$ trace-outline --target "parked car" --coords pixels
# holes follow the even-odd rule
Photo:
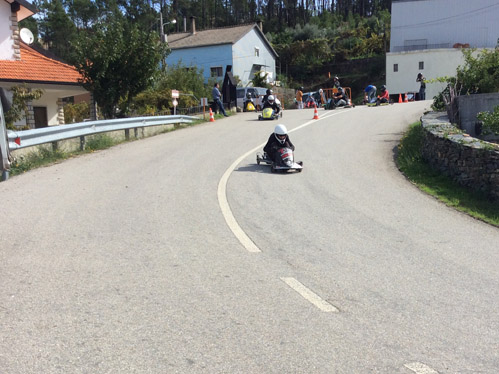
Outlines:
[[[266,93],[267,88],[257,87],[247,87],[243,88],[237,88],[236,90],[237,96],[237,100],[236,105],[241,108],[243,107],[247,92],[250,93],[252,98],[253,98],[256,109],[259,111],[261,110],[261,100]]]

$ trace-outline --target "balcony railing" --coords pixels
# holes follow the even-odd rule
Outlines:
[[[395,46],[391,48],[391,52],[403,52],[420,50],[437,49],[448,48],[452,48],[452,47],[451,43],[443,43],[439,44],[425,44],[417,45],[399,46]]]

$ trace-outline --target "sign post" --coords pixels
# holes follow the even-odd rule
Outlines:
[[[201,106],[203,106],[203,117],[204,121],[206,119],[205,116],[205,106],[209,105],[208,104],[208,98],[201,98]]]
[[[178,99],[180,94],[178,90],[172,90],[172,94],[171,95],[173,100],[172,103],[174,107],[174,115],[176,115],[176,106],[178,105],[178,101],[175,99]]]
[[[9,110],[12,103],[12,97],[0,87],[0,170],[1,174],[0,181],[6,181],[9,176],[10,167],[9,154],[9,149],[7,133],[6,124],[4,114],[5,111]]]

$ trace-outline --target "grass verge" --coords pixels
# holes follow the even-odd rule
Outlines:
[[[419,122],[411,125],[409,129],[402,139],[398,147],[397,160],[398,167],[405,175],[412,182],[423,191],[435,197],[447,205],[499,228],[499,202],[490,200],[486,195],[473,191],[458,184],[450,178],[437,171],[424,161],[422,157],[422,150],[424,131]]]

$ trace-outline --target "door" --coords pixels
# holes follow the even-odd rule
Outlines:
[[[40,128],[47,127],[48,125],[47,108],[45,107],[35,107],[33,108],[34,112],[35,128]]]

